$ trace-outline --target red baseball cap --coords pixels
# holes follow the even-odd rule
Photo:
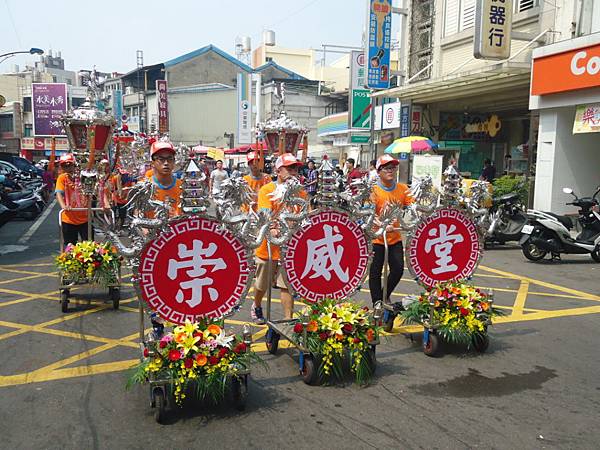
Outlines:
[[[285,154],[279,156],[276,161],[275,164],[275,168],[278,169],[282,167],[297,166],[301,166],[302,164],[293,154],[289,153],[283,153]]]
[[[170,153],[175,154],[175,150],[173,145],[171,142],[163,141],[156,141],[152,143],[151,148],[151,156],[152,156],[160,151],[165,150],[169,151]]]
[[[259,159],[259,155],[258,153],[254,151],[251,151],[247,153],[247,162],[249,162],[254,160],[258,160]]]
[[[59,159],[59,164],[75,164],[76,162],[74,155],[71,153],[65,153],[67,154],[63,154]]]
[[[383,154],[385,155],[380,156],[377,161],[376,164],[376,170],[380,170],[381,167],[390,163],[396,166],[399,165],[399,161],[392,156],[388,154]]]

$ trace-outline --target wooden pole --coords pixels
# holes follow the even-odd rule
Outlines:
[[[304,163],[306,163],[308,152],[308,136],[306,133],[303,138],[303,142],[302,161]]]
[[[283,155],[283,154],[285,151],[285,146],[284,148],[285,140],[285,131],[281,131],[279,134],[279,143],[278,147],[279,155]]]
[[[54,171],[55,163],[56,137],[52,135],[51,142],[51,151],[50,160],[48,165],[48,169],[52,174]]]

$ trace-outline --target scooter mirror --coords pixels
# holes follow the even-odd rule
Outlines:
[[[562,189],[563,193],[568,194],[573,194],[573,190],[570,188],[566,188],[566,187]]]

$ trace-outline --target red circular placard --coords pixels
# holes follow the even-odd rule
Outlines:
[[[475,270],[481,254],[481,246],[476,227],[473,221],[463,213],[451,208],[444,208],[433,213],[419,224],[408,244],[409,262],[412,272],[419,280],[423,284],[429,287],[441,282],[464,279],[472,275]]]
[[[170,231],[162,234],[146,246],[141,256],[139,269],[141,294],[150,307],[166,320],[178,324],[183,324],[187,320],[194,322],[202,318],[219,318],[229,313],[244,296],[253,277],[253,271],[251,254],[231,232],[219,228],[219,223],[215,220],[203,218],[188,218],[170,224]]]
[[[355,291],[360,285],[367,270],[369,257],[369,244],[359,224],[352,221],[346,214],[332,211],[322,211],[309,217],[309,223],[295,232],[288,242],[284,250],[284,267],[290,289],[307,301],[312,302],[320,301],[326,298],[343,299]]]

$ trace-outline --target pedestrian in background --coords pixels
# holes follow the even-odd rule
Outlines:
[[[209,191],[210,191],[213,197],[220,192],[220,187],[223,181],[229,178],[228,172],[223,169],[223,161],[217,159],[216,164],[216,168],[211,172],[210,177]]]
[[[372,160],[370,161],[369,172],[369,181],[374,182],[376,182],[379,178],[378,172],[376,168],[376,166],[377,160]]]

